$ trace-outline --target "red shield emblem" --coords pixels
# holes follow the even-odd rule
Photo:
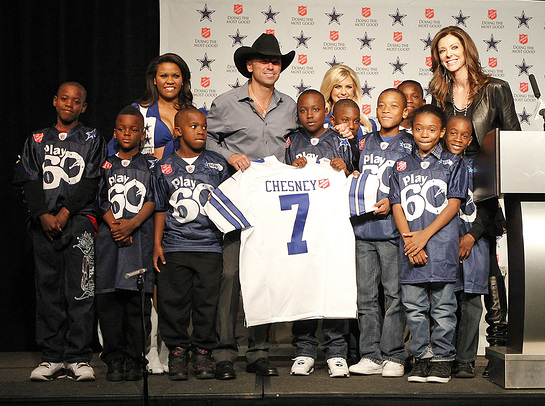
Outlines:
[[[266,32],[266,34],[270,34],[275,35],[275,30],[273,29],[267,29]]]
[[[496,19],[497,17],[497,10],[493,10],[492,9],[488,10],[488,18],[492,20]]]
[[[520,88],[521,92],[525,93],[528,92],[529,88],[529,84],[526,82],[521,82],[520,84]]]
[[[393,87],[397,89],[398,87],[402,82],[401,80],[394,80]]]
[[[330,31],[330,39],[333,41],[337,41],[339,38],[339,31]]]
[[[162,173],[167,174],[167,175],[172,173],[173,171],[172,166],[169,164],[164,164],[166,165],[161,165],[161,169]]]
[[[289,148],[289,147],[291,144],[291,140],[289,137],[286,139],[285,148]]]
[[[243,10],[243,5],[241,4],[234,4],[234,13],[238,15],[242,14]]]
[[[305,54],[302,54],[298,55],[298,60],[299,64],[303,65],[306,64],[308,59],[307,60],[307,55]]]
[[[401,42],[402,40],[402,32],[394,32],[393,34],[393,38],[395,42]]]
[[[431,67],[432,67],[432,58],[430,57],[426,57],[425,64],[426,66]]]
[[[318,186],[323,189],[328,188],[330,186],[330,182],[328,178],[326,178],[318,181]]]
[[[526,34],[519,34],[519,42],[524,45],[528,43],[528,35]]]
[[[112,164],[110,162],[106,161],[105,161],[102,166],[103,169],[108,169],[112,168]]]
[[[44,135],[43,133],[35,133],[34,135],[33,133],[33,138],[35,142],[40,143],[42,142]]]
[[[363,55],[362,58],[362,64],[365,66],[369,66],[371,63],[371,56],[369,55]]]
[[[369,7],[362,7],[362,16],[366,18],[370,17],[371,15],[371,8]]]
[[[305,6],[298,6],[298,14],[301,16],[306,16],[307,14],[307,7]]]
[[[401,161],[397,162],[397,170],[400,171],[404,171],[407,167],[407,163],[404,161]]]
[[[493,57],[495,58],[489,58],[489,62],[488,63],[489,67],[494,68],[496,68],[498,64],[497,62],[497,58]]]
[[[371,105],[369,104],[363,104],[362,107],[362,112],[366,115],[372,114],[371,113]]]
[[[434,16],[434,9],[427,9],[429,8],[425,9],[425,17],[429,19],[433,18]]]
[[[366,138],[363,138],[363,139],[359,141],[359,150],[363,150],[365,146],[366,140]]]
[[[205,88],[210,86],[210,77],[201,77],[201,86]]]
[[[209,38],[211,34],[211,30],[212,29],[203,27],[201,30],[201,36],[204,38]]]

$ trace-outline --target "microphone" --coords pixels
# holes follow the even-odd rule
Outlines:
[[[529,78],[530,82],[534,95],[537,98],[535,99],[539,99],[541,95],[537,82],[534,75],[530,73]]]
[[[125,279],[128,279],[135,276],[142,275],[147,272],[147,270],[146,268],[142,268],[125,274]]]

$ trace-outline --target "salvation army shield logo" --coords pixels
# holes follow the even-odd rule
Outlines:
[[[429,56],[427,56],[425,61],[425,65],[429,67],[432,67],[432,58]]]
[[[333,41],[337,41],[339,38],[339,31],[330,31],[330,39]]]
[[[110,162],[106,161],[105,161],[102,166],[103,169],[110,169],[112,168],[112,164]]]
[[[363,17],[367,18],[371,16],[371,8],[369,7],[362,7],[362,13],[361,13]]]
[[[286,149],[290,147],[289,146],[291,145],[291,139],[288,137],[286,140],[285,147]]]
[[[365,146],[366,142],[366,138],[365,138],[359,141],[359,150],[363,150]]]
[[[393,87],[397,89],[398,87],[402,82],[401,80],[394,80]]]
[[[234,4],[233,9],[234,13],[238,15],[242,14],[243,10],[243,5],[241,4]]]
[[[187,165],[185,168],[187,172],[191,174],[192,173],[193,173],[195,169],[195,165]]]
[[[498,64],[497,62],[497,58],[495,57],[493,58],[489,58],[489,62],[488,63],[489,67],[494,68],[496,68]]]
[[[362,64],[365,66],[369,66],[371,63],[371,56],[369,55],[363,55],[362,58]]]
[[[267,29],[266,31],[266,35],[267,34],[275,35],[275,30],[273,29]]]
[[[307,63],[308,59],[307,55],[305,54],[301,54],[299,55],[298,56],[298,60],[299,64],[304,65]]]
[[[430,162],[428,161],[424,161],[426,162],[421,162],[421,167],[422,169],[426,169],[430,166]]]
[[[396,167],[398,172],[399,171],[404,171],[407,167],[407,163],[404,161],[398,161]]]
[[[425,17],[428,19],[432,19],[434,16],[434,9],[428,8],[426,8],[425,11]]]
[[[526,34],[519,34],[519,40],[520,44],[526,45],[528,42],[528,35]]]
[[[35,133],[34,135],[33,133],[33,138],[35,142],[40,143],[42,142],[44,135],[43,133]]]
[[[521,82],[520,85],[520,91],[524,93],[528,92],[529,88],[529,84],[526,82]]]
[[[67,134],[66,132],[63,132],[59,133],[59,138],[62,142],[63,141],[67,138]]]
[[[394,32],[393,34],[393,38],[395,42],[401,42],[402,40],[402,32]]]
[[[201,36],[204,38],[209,38],[211,34],[211,29],[209,28],[203,27],[201,30]]]
[[[310,139],[311,144],[314,146],[316,146],[319,142],[320,140],[317,138],[314,138]]]
[[[169,164],[163,164],[165,165],[161,165],[161,169],[162,173],[167,175],[172,173],[173,171],[172,166]]]
[[[206,88],[210,86],[210,77],[201,77],[201,81],[200,82],[202,87]]]
[[[298,6],[298,14],[301,16],[306,16],[307,14],[307,7],[305,6]]]
[[[329,187],[330,186],[330,182],[328,178],[324,178],[326,179],[320,179],[318,182],[319,189],[320,188],[325,189]]]
[[[371,113],[371,105],[369,104],[366,104],[362,105],[362,112],[366,115],[372,114]]]
[[[491,20],[493,20],[497,18],[497,10],[489,9],[488,12],[488,18]]]
[[[129,159],[125,159],[121,161],[121,163],[123,167],[126,167],[130,164],[130,160]]]
[[[382,142],[380,143],[380,147],[382,150],[386,150],[388,148],[389,144],[388,142]]]

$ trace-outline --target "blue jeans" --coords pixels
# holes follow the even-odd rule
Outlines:
[[[456,326],[456,313],[457,305],[455,293],[455,283],[437,283],[409,284],[402,284],[402,297],[406,310],[407,323],[411,333],[411,338],[408,348],[410,354],[418,358],[427,358],[431,356],[433,361],[451,361],[455,359],[456,352],[453,342]],[[430,316],[434,322],[434,327],[430,338]]]
[[[347,354],[347,343],[344,337],[348,332],[348,320],[344,319],[322,319],[322,332],[324,340],[321,350],[326,353],[325,358],[326,360],[337,357],[346,358]],[[301,356],[310,357],[317,360],[318,341],[316,334],[319,320],[314,319],[310,320],[293,321],[292,329],[293,339],[292,343],[296,348],[296,357]]]
[[[404,364],[408,355],[404,345],[405,316],[401,301],[401,293],[399,279],[399,261],[398,246],[389,241],[372,241],[356,240],[357,288],[358,319],[360,326],[360,335],[359,346],[361,358],[366,358],[378,363],[388,360]],[[384,319],[379,302],[379,284],[382,284],[386,301],[386,305]]]
[[[456,360],[460,362],[468,363],[476,360],[478,347],[480,322],[483,309],[482,302],[482,294],[473,294],[462,292],[457,292],[458,306],[458,323],[455,342],[456,350]]]

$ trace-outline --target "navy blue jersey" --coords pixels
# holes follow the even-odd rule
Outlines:
[[[227,163],[223,157],[213,151],[203,150],[193,164],[189,164],[176,153],[171,154],[161,160],[157,165],[154,171],[155,197],[155,211],[167,211],[162,244],[164,252],[194,251],[199,252],[221,252],[222,234],[204,212],[203,207],[207,201],[209,194],[225,180],[229,177]]]
[[[377,192],[377,202],[385,198],[389,198],[390,186],[390,179],[395,161],[412,152],[414,142],[412,136],[404,131],[399,132],[397,135],[385,141],[381,138],[379,130],[374,132],[364,135],[358,140],[359,154],[359,171],[364,174],[373,174],[378,175],[379,181],[379,186]],[[353,223],[356,236],[358,239],[375,241],[378,240],[395,240],[399,235],[392,213],[385,216],[369,214],[359,221],[355,220]]]
[[[287,136],[286,145],[286,152],[285,156],[286,164],[291,165],[296,158],[305,157],[309,160],[316,160],[324,158],[330,159],[337,158],[341,158],[346,164],[349,172],[353,172],[352,155],[350,145],[347,139],[342,137],[337,133],[329,128],[324,133],[317,137],[312,137],[308,135],[304,129],[298,131]]]
[[[79,183],[82,178],[96,179],[100,177],[100,167],[106,157],[106,147],[102,138],[94,128],[85,127],[80,123],[66,132],[60,132],[54,127],[48,128],[34,132],[26,141],[21,159],[20,167],[16,174],[15,184],[22,184],[29,181],[42,181],[45,201],[50,214],[56,215],[63,206],[62,202],[74,194]],[[96,216],[95,203],[91,202],[84,207],[77,213],[71,213],[71,215],[79,214]]]
[[[401,203],[410,231],[421,231],[431,224],[448,204],[448,199],[455,198],[464,201],[467,193],[468,185],[468,172],[460,169],[460,159],[457,155],[444,151],[439,144],[434,150],[425,157],[420,156],[415,148],[414,152],[396,161],[391,179],[390,201],[392,205]],[[400,283],[410,284],[432,282],[455,282],[459,260],[459,239],[458,220],[455,215],[452,220],[430,238],[424,250],[428,256],[426,266],[413,266],[400,248]]]
[[[145,291],[153,293],[153,267],[152,262],[154,235],[154,225],[152,215],[132,234],[133,242],[130,246],[118,248],[111,235],[109,226],[102,221],[99,226],[96,250],[96,293],[102,293],[111,292],[117,289],[132,290],[137,290],[136,282],[137,278],[125,279],[125,274],[143,268],[148,270],[145,276]],[[154,201],[152,170],[158,160],[156,158],[138,153],[128,160],[122,160],[116,155],[109,156],[102,166],[102,176],[99,188],[99,208],[102,216],[110,209],[115,219],[131,219],[139,213],[145,203]]]
[[[457,281],[457,290],[462,290],[467,293],[478,294],[488,294],[489,256],[489,241],[485,238],[479,238],[475,243],[467,259],[463,260],[459,268],[459,273]],[[477,208],[473,200],[473,159],[469,158],[464,158],[461,163],[461,170],[468,172],[468,190],[466,200],[461,206],[459,214],[459,225],[460,237],[466,235],[472,227],[476,219],[477,213]]]

